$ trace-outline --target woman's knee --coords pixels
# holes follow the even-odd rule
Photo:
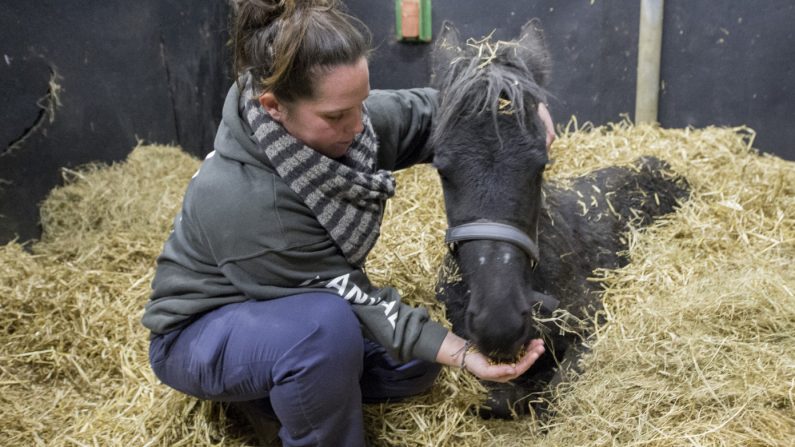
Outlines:
[[[285,417],[296,402],[302,402],[319,413],[333,411],[338,405],[349,407],[360,400],[359,379],[361,375],[364,352],[364,341],[358,321],[348,303],[341,298],[332,294],[318,294],[314,296],[308,296],[309,301],[301,304],[312,306],[306,317],[313,329],[278,361],[273,369],[274,388],[271,397],[275,409]]]
[[[308,308],[306,317],[312,321],[314,328],[301,342],[304,346],[299,350],[309,352],[317,361],[335,364],[339,367],[354,366],[360,371],[363,355],[363,338],[359,322],[348,302],[336,295],[329,293],[316,293],[305,297],[312,302],[306,303]]]

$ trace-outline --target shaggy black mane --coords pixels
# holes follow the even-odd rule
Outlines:
[[[539,102],[546,102],[547,93],[540,84],[545,80],[545,74],[549,69],[547,61],[541,58],[531,60],[532,68],[520,56],[520,51],[529,49],[520,47],[524,42],[508,42],[502,41],[492,42],[489,37],[479,41],[469,40],[464,48],[459,50],[459,55],[451,60],[449,69],[435,83],[441,94],[440,106],[432,137],[435,144],[460,123],[486,113],[491,115],[495,128],[495,133],[499,137],[498,115],[510,115],[524,134],[528,131],[528,111],[533,115]]]

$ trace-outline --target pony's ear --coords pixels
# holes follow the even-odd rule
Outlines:
[[[514,42],[517,44],[516,49],[518,57],[523,61],[531,71],[536,82],[540,86],[545,86],[551,70],[551,58],[548,51],[542,30],[537,19],[531,19],[522,27],[519,38]]]
[[[442,27],[431,54],[432,84],[438,87],[441,80],[445,78],[451,67],[453,61],[463,53],[460,47],[460,39],[459,32],[451,22],[444,20]]]

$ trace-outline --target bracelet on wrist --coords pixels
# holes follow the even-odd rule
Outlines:
[[[458,350],[452,354],[453,359],[460,355],[461,359],[459,366],[461,369],[466,370],[466,357],[468,353],[472,352],[476,352],[477,350],[473,344],[470,340],[466,340],[463,346]]]

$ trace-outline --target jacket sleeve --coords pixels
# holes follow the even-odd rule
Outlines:
[[[433,119],[437,106],[438,92],[430,88],[417,88],[402,90],[373,90],[364,105],[372,121],[379,143],[379,165],[380,169],[395,170],[406,168],[418,163],[430,162],[434,154],[430,141]]]
[[[399,293],[393,287],[376,288],[371,285],[368,278],[361,270],[357,269],[326,282],[325,287],[349,301],[362,326],[365,336],[381,344],[394,356],[402,361],[407,361],[412,358],[418,358],[434,363],[443,340],[449,331],[439,323],[430,319],[427,309],[420,307],[412,307],[402,302]]]
[[[405,304],[396,290],[390,287],[380,288],[373,287],[361,269],[351,269],[340,255],[336,255],[329,250],[325,258],[299,255],[285,251],[236,260],[224,263],[221,268],[226,278],[249,299],[271,299],[300,293],[321,291],[335,294],[348,301],[360,322],[364,335],[382,345],[394,356],[402,361],[417,358],[433,362],[448,330],[439,323],[430,319],[426,309]],[[322,268],[302,271],[301,264]]]

